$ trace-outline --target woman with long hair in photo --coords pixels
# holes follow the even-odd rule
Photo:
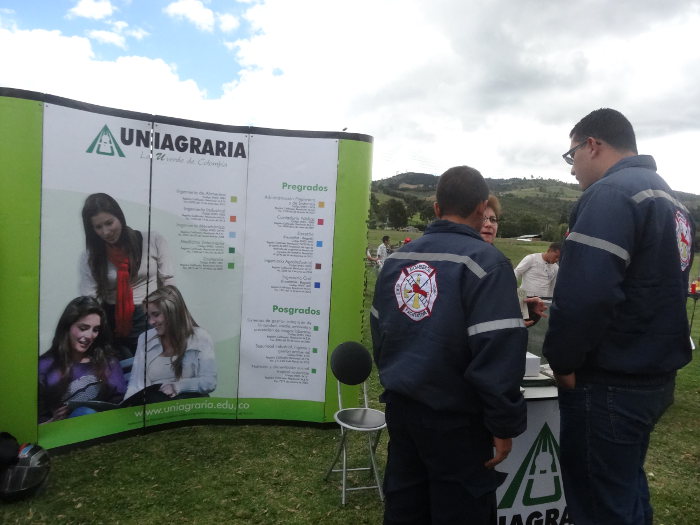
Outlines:
[[[86,250],[80,262],[80,294],[96,297],[104,306],[113,332],[115,345],[124,357],[131,357],[135,351],[138,335],[147,329],[146,317],[142,305],[147,293],[155,290],[160,286],[174,283],[173,272],[165,238],[151,230],[150,237],[128,226],[123,212],[116,200],[104,193],[95,193],[86,198],[82,211],[82,217],[86,242]]]
[[[130,397],[147,388],[145,402],[155,402],[181,398],[206,396],[216,388],[217,375],[215,357],[212,339],[206,331],[197,325],[189,312],[181,294],[175,286],[167,285],[149,294],[145,302],[148,321],[152,328],[140,336],[127,391],[126,397]],[[158,388],[148,388],[157,384]]]
[[[111,354],[109,331],[104,310],[93,297],[82,296],[74,299],[67,305],[58,322],[50,349],[39,360],[39,393],[38,414],[40,423],[55,421],[95,412],[96,410],[80,404],[92,401],[101,401],[111,403],[118,403],[122,401],[126,388],[126,384],[119,362]]]

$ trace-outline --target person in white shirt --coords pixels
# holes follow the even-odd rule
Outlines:
[[[561,243],[551,243],[547,251],[548,252],[532,254],[525,256],[515,269],[515,274],[517,279],[522,279],[521,286],[528,296],[537,296],[545,298],[552,297],[557,275],[559,268],[558,263],[561,252]]]
[[[380,269],[383,266],[384,262],[388,256],[392,253],[392,249],[390,243],[390,236],[386,235],[382,237],[382,242],[379,246],[377,250],[377,263]]]

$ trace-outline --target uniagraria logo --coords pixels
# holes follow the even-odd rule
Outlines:
[[[101,130],[92,142],[86,152],[89,153],[95,153],[100,155],[126,157],[114,136],[105,124]]]
[[[559,446],[548,424],[545,422],[517,470],[498,505],[498,525],[573,525],[564,498],[559,457]]]
[[[562,490],[559,461],[559,446],[546,422],[532,445],[500,503],[499,508],[511,508],[518,497],[524,506],[531,506],[558,501],[562,495]]]

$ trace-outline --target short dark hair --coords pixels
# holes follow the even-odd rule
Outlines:
[[[548,248],[548,251],[561,251],[561,243],[559,242],[554,242],[550,244]]]
[[[437,184],[436,199],[442,214],[455,215],[462,217],[468,217],[476,208],[478,204],[486,201],[489,197],[489,191],[484,179],[479,171],[467,166],[457,166],[449,169],[442,174]]]
[[[601,139],[617,150],[626,151],[631,151],[637,154],[637,149],[635,133],[630,122],[623,114],[616,110],[608,108],[601,108],[591,112],[577,123],[571,131],[569,137],[578,141],[582,141],[589,137]]]
[[[382,238],[382,242],[385,242],[390,240],[390,237],[388,235],[384,235]]]

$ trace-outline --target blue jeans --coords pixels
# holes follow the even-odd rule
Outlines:
[[[664,384],[651,386],[614,386],[589,383],[579,384],[573,389],[559,389],[561,466],[566,498],[570,514],[577,525],[600,524],[631,525],[652,524],[653,516],[646,476],[643,468],[651,431],[665,410],[672,403],[675,379]]]

